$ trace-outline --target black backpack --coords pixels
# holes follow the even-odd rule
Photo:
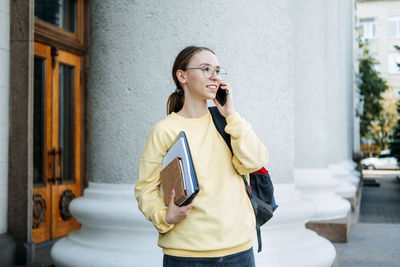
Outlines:
[[[256,225],[258,244],[258,252],[262,252],[262,245],[260,227],[272,218],[274,211],[277,207],[273,193],[274,189],[268,171],[266,174],[259,172],[255,172],[250,174],[250,188],[244,175],[242,177],[246,187],[246,190],[248,194],[253,207],[256,218]],[[225,117],[222,116],[216,107],[209,107],[212,117],[214,123],[216,128],[233,154],[230,139],[230,135],[225,132],[224,129],[227,123]]]

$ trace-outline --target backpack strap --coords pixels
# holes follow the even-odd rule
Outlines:
[[[217,130],[222,137],[225,141],[231,152],[233,154],[231,143],[230,135],[224,131],[224,129],[227,124],[226,119],[219,111],[216,106],[212,106],[214,107],[209,107],[210,112],[212,117],[212,119]]]
[[[212,107],[209,107],[210,112],[212,117],[212,119],[217,130],[224,140],[229,148],[232,154],[233,154],[233,150],[232,149],[230,135],[224,131],[226,124],[227,126],[226,118],[222,116],[222,115],[219,111],[216,106]],[[243,180],[251,203],[254,211],[255,217],[257,218],[257,211],[258,205],[256,199],[253,195],[252,190],[251,190],[247,181],[244,175],[242,175]],[[260,252],[262,248],[261,235],[260,231],[260,227],[257,223],[257,219],[256,220],[257,239],[258,241],[258,252]]]

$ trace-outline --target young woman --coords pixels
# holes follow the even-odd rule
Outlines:
[[[227,74],[220,66],[213,51],[207,48],[190,46],[182,50],[177,57],[173,66],[172,73],[177,89],[168,99],[167,110],[168,116],[152,128],[139,163],[138,176],[135,192],[139,207],[147,219],[151,221],[160,234],[158,244],[164,251],[164,266],[254,266],[254,256],[252,248],[255,226],[255,218],[252,206],[247,195],[241,175],[250,173],[263,167],[267,161],[268,155],[267,150],[248,124],[236,111],[234,106],[232,88],[221,79]],[[168,207],[164,203],[160,190],[160,173],[163,158],[180,131],[184,131],[187,137],[198,180],[200,191],[191,204],[181,207],[175,206],[173,191]],[[227,120],[226,132],[231,135],[233,155],[215,127],[207,105],[207,99],[212,99],[220,112]],[[219,85],[228,93],[226,102],[223,107],[215,98]]]

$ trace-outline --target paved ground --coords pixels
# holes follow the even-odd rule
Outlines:
[[[351,226],[348,243],[333,243],[337,251],[339,260],[339,267],[396,267],[400,266],[400,224],[357,223]]]
[[[370,179],[366,180],[368,183],[364,182],[362,199],[360,213],[360,223],[393,223],[400,224],[400,182],[394,177],[386,177],[382,178],[373,179],[371,184],[369,183]]]
[[[396,178],[400,173],[399,171],[370,171],[364,173],[365,181],[362,190],[361,206],[358,221],[354,223],[351,227],[347,243],[334,243],[339,257],[339,267],[400,267],[400,181]]]

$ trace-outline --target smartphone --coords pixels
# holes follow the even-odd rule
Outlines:
[[[222,105],[220,106],[224,106],[226,102],[227,94],[226,95],[226,90],[220,89],[221,85],[220,85],[217,92],[216,97],[217,101]]]

